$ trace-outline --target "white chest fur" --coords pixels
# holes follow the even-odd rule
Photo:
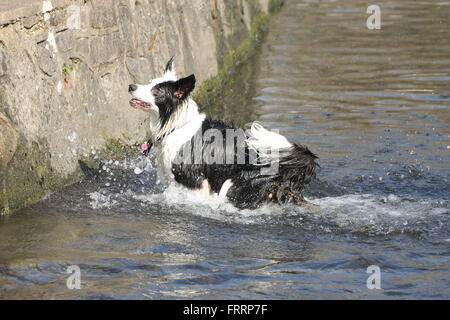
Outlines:
[[[169,183],[173,181],[173,175],[171,170],[173,161],[184,144],[191,139],[200,128],[206,116],[198,113],[193,115],[193,117],[182,126],[177,128],[169,134],[164,138],[161,144],[161,149],[160,153],[158,157],[158,168],[159,178]]]

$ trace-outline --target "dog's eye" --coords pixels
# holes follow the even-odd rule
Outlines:
[[[156,96],[161,94],[161,90],[158,88],[153,88],[152,90],[152,94]]]

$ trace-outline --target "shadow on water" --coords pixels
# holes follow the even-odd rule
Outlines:
[[[106,163],[99,173],[88,180],[70,187],[16,214],[0,217],[0,298],[128,298],[141,299],[188,298],[312,298],[371,298],[450,298],[449,243],[450,77],[449,22],[450,2],[389,1],[382,4],[382,30],[368,30],[365,26],[367,4],[363,1],[295,1],[291,0],[273,20],[267,41],[253,65],[242,73],[250,77],[237,79],[237,87],[230,94],[232,100],[222,109],[213,110],[214,115],[241,123],[257,120],[307,146],[320,156],[322,169],[307,193],[314,206],[282,207],[268,206],[255,210],[238,210],[214,197],[209,199],[174,187],[164,188],[157,180],[153,152],[150,158],[140,157]],[[68,290],[66,269],[71,264],[81,268],[81,290]],[[366,268],[377,264],[381,269],[381,290],[368,290]]]

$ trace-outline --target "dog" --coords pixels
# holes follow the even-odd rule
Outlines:
[[[200,111],[198,106],[191,96],[196,83],[195,74],[179,79],[176,75],[173,56],[167,63],[162,76],[145,85],[137,84],[130,84],[128,90],[132,97],[129,103],[132,107],[149,112],[151,137],[151,143],[161,148],[157,157],[158,176],[169,183],[178,183],[189,189],[197,190],[206,195],[215,194],[239,208],[256,208],[266,203],[276,203],[280,204],[293,203],[298,204],[307,203],[303,195],[304,188],[316,175],[318,157],[305,146],[288,141],[286,137],[266,129],[255,121],[247,131],[218,120],[214,120]]]

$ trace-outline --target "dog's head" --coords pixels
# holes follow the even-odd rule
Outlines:
[[[193,74],[187,77],[181,79],[177,79],[175,71],[173,56],[166,64],[163,75],[161,77],[154,79],[147,85],[134,84],[130,84],[128,90],[132,97],[130,104],[132,107],[151,112],[154,117],[160,120],[159,126],[163,127],[166,122],[170,119],[171,115],[177,111],[178,107],[184,103],[188,98],[195,86],[195,77]]]

